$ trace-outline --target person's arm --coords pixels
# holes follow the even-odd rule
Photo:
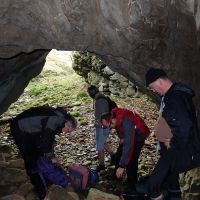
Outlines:
[[[53,158],[54,156],[54,152],[53,147],[55,138],[55,134],[56,134],[60,126],[59,118],[58,118],[55,116],[50,116],[46,121],[42,123],[43,127],[43,131],[40,140],[40,147],[42,151],[42,152],[45,156]]]
[[[185,101],[187,101],[183,95],[183,94],[178,93],[171,96],[171,98],[166,101],[165,106],[162,113],[163,116],[166,120],[170,128],[173,135],[173,136],[170,142],[170,147],[173,148],[184,148],[184,147],[188,142],[188,140],[191,128],[192,128],[192,120],[188,111]]]
[[[122,124],[124,133],[124,138],[122,154],[120,159],[119,166],[123,168],[128,164],[129,160],[133,153],[135,133],[135,125],[132,120],[126,119],[125,119]]]
[[[123,176],[124,170],[129,161],[129,160],[133,153],[135,132],[135,126],[132,120],[125,119],[122,124],[123,128],[124,134],[123,148],[122,153],[119,164],[119,168],[116,170],[116,174],[117,178],[121,178]]]

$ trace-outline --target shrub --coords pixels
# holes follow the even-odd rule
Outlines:
[[[73,55],[73,64],[72,66],[76,73],[85,78],[86,82],[88,82],[88,73],[92,70],[98,72],[96,73],[101,72],[102,69],[106,67],[106,66],[102,61],[101,59],[100,59],[94,54],[87,52],[74,52]]]

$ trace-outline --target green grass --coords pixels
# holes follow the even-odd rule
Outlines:
[[[86,118],[79,118],[79,121],[80,125],[88,125],[88,122]]]
[[[7,112],[2,115],[1,117],[9,115],[15,115],[31,107],[36,106],[44,105],[57,106],[57,105],[66,107],[71,105],[78,101],[79,102],[90,101],[86,91],[86,85],[83,78],[76,74],[72,73],[67,76],[66,73],[57,73],[52,71],[44,70],[43,69],[42,73],[35,78],[31,80],[26,90],[26,94],[21,96],[19,100],[11,105]]]
[[[77,111],[71,111],[70,114],[75,117],[80,117],[81,115],[81,113]]]

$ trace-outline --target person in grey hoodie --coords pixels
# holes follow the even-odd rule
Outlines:
[[[152,68],[147,71],[146,77],[146,86],[152,91],[156,93],[162,97],[161,104],[161,116],[166,122],[169,127],[170,133],[163,135],[161,134],[165,130],[160,129],[160,133],[158,134],[163,139],[158,138],[160,141],[160,151],[161,155],[149,179],[148,183],[149,195],[152,200],[162,200],[166,198],[162,193],[161,189],[163,182],[168,183],[168,195],[167,199],[172,200],[181,200],[181,192],[179,184],[179,173],[185,172],[193,168],[200,166],[200,137],[197,122],[196,113],[192,98],[194,97],[194,93],[192,89],[185,85],[181,83],[174,83],[170,80],[165,72],[162,69]]]
[[[27,174],[30,178],[31,182],[35,187],[39,199],[43,199],[46,195],[45,186],[38,172],[37,163],[38,159],[42,156],[46,156],[53,162],[57,162],[53,149],[54,139],[55,139],[55,135],[61,133],[61,132],[68,133],[72,131],[76,128],[77,124],[76,119],[66,112],[63,108],[59,107],[60,108],[54,108],[46,106],[41,106],[39,107],[34,107],[27,110],[23,112],[14,118],[10,125],[11,133],[16,144],[24,160]]]
[[[102,94],[96,86],[92,85],[88,87],[88,93],[91,98],[94,99],[95,118],[96,136],[96,148],[98,152],[99,165],[98,165],[96,170],[99,171],[103,170],[105,169],[104,158],[104,148],[111,156],[111,160],[114,159],[114,154],[110,145],[107,141],[107,139],[109,135],[109,128],[103,128],[101,121],[101,116],[102,114],[110,111],[109,105],[108,98]]]

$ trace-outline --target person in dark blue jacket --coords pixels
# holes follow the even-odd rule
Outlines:
[[[185,85],[181,83],[174,83],[170,80],[165,72],[161,69],[152,68],[147,71],[146,77],[146,86],[152,91],[158,94],[162,97],[161,104],[160,114],[166,123],[169,128],[170,134],[165,134],[161,127],[158,140],[161,148],[160,149],[161,155],[151,175],[148,183],[149,187],[149,194],[152,200],[161,200],[165,199],[162,193],[161,189],[163,182],[168,183],[168,200],[181,200],[181,192],[179,184],[179,173],[184,172],[190,169],[200,166],[200,140],[195,109],[192,99],[194,97],[194,93],[192,89]],[[169,137],[167,136],[172,135]]]
[[[25,163],[25,167],[27,172],[27,174],[30,178],[32,184],[34,185],[39,198],[42,199],[45,197],[46,193],[44,185],[38,173],[37,164],[38,159],[42,156],[48,157],[52,162],[56,162],[57,160],[55,156],[53,151],[53,147],[55,135],[62,132],[67,133],[71,132],[76,128],[77,124],[76,119],[66,112],[63,108],[59,107],[60,108],[54,108],[46,106],[37,107],[31,108],[23,112],[14,118],[10,125],[11,131],[11,135],[12,135]]]

